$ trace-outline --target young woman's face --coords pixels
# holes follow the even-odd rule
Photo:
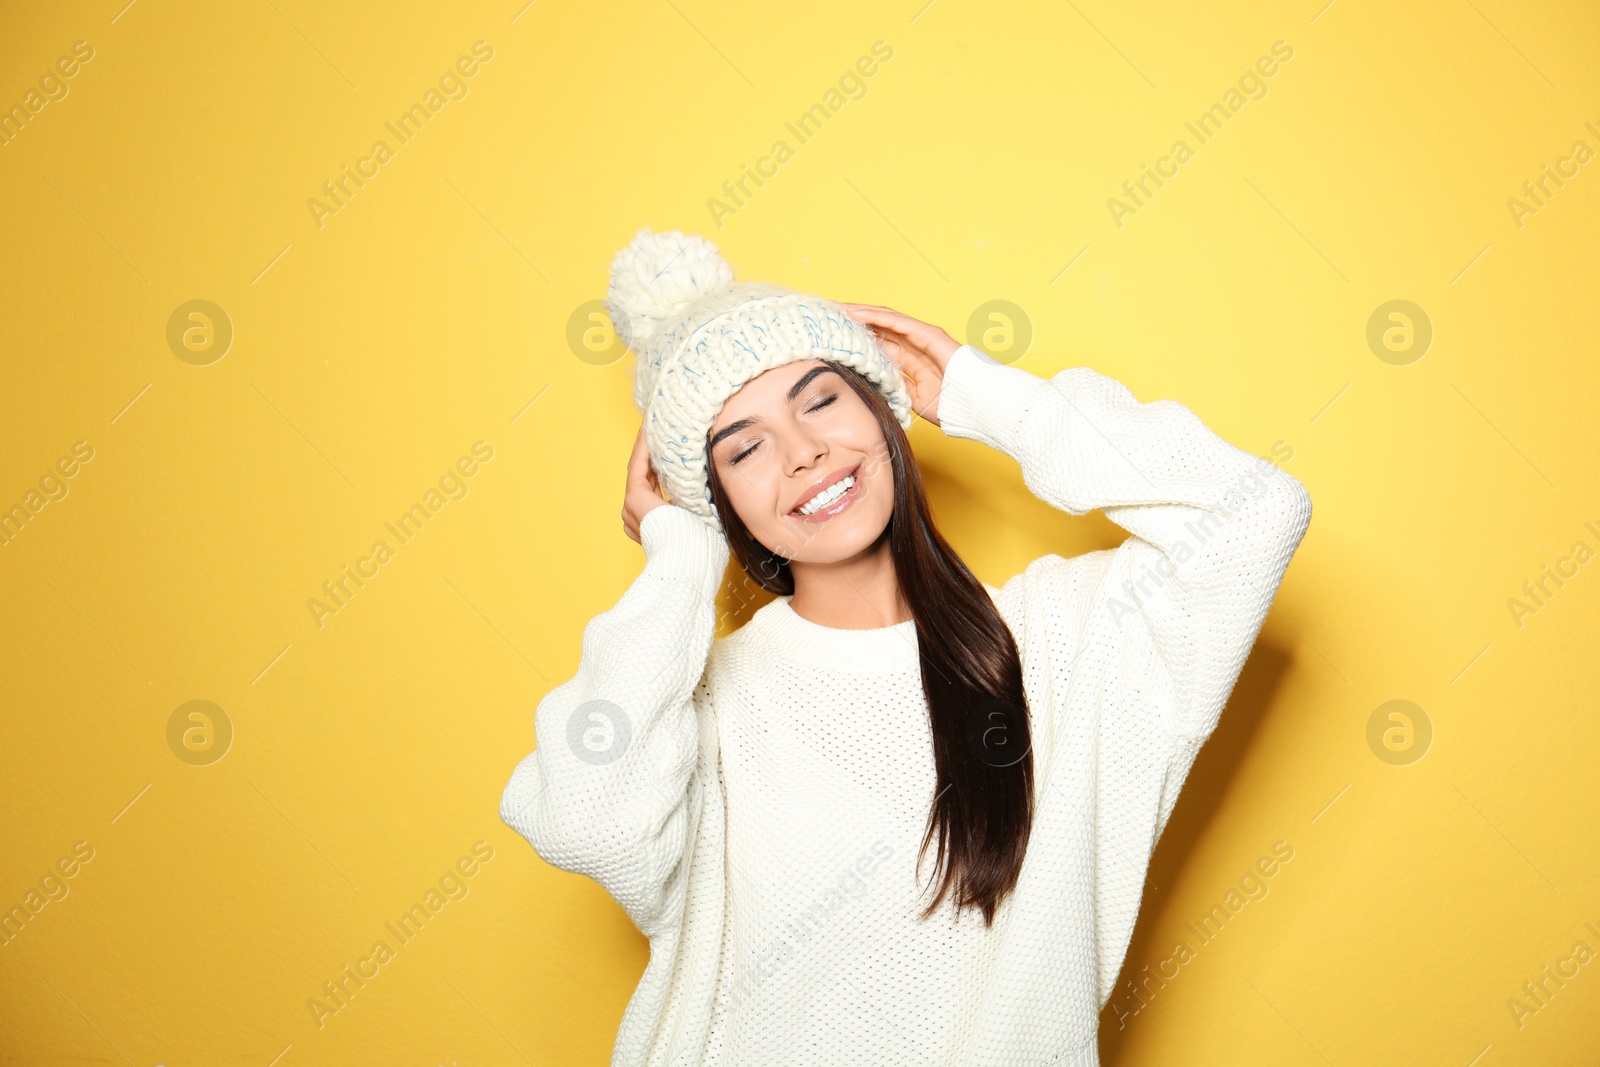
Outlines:
[[[887,526],[893,510],[893,473],[883,432],[871,410],[827,360],[813,359],[792,362],[768,370],[747,382],[726,401],[709,431],[710,452],[725,498],[721,505],[733,509],[755,539],[769,550],[791,561],[823,563],[847,559],[874,545]]]

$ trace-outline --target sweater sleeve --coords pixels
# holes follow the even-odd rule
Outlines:
[[[716,599],[729,553],[727,540],[686,509],[669,503],[648,511],[640,525],[640,541],[648,559],[642,571],[613,607],[591,619],[584,629],[577,675],[545,693],[533,717],[537,748],[518,763],[503,793],[499,815],[551,865],[593,878],[623,907],[640,931],[650,937],[670,916],[663,914],[694,824],[692,777],[700,747],[696,703],[704,695],[701,681],[714,635]]]
[[[948,363],[938,410],[945,434],[985,442],[1016,459],[1028,487],[1043,501],[1076,516],[1098,508],[1132,535],[1117,547],[1066,558],[1046,554],[1003,585],[997,598],[1037,679],[1028,697],[1057,750],[1050,753],[1047,803],[1063,805],[1088,842],[1089,869],[1072,874],[1091,885],[1096,978],[1102,1007],[1109,998],[1129,944],[1153,850],[1199,749],[1215,727],[1311,515],[1310,495],[1296,478],[1218,437],[1187,408],[1172,399],[1140,404],[1124,385],[1087,367],[1068,368],[1047,380],[963,346]]]
[[[1212,732],[1311,516],[1310,494],[1294,476],[1224,441],[1177,400],[1139,403],[1124,385],[1087,367],[1068,368],[1048,380],[996,361],[965,344],[948,363],[938,412],[946,435],[983,441],[1018,460],[1026,484],[1040,499],[1075,516],[1102,507],[1107,517],[1134,535],[1109,555],[1091,553],[1104,572],[1086,616],[1070,620],[1074,654],[1086,639],[1107,640],[1149,657],[1124,656],[1125,665],[1157,675],[1170,694],[1162,704],[1168,729],[1179,739],[1202,739]]]

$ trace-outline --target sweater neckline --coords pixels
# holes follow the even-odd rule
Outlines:
[[[878,628],[852,629],[828,627],[806,619],[793,610],[788,596],[783,596],[758,609],[746,625],[757,635],[790,656],[819,666],[880,667],[902,666],[919,661],[919,650],[915,618]]]

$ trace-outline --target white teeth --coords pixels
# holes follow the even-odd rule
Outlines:
[[[801,515],[809,515],[832,504],[855,484],[855,477],[851,475],[840,480],[818,494],[797,510]]]

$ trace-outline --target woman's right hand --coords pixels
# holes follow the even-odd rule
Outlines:
[[[645,515],[656,507],[669,503],[661,492],[659,480],[651,462],[646,440],[642,421],[628,465],[624,504],[621,513],[625,535],[642,544],[639,529]]]

